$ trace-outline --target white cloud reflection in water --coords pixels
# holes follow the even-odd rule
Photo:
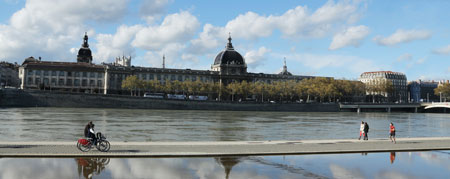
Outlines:
[[[445,178],[450,172],[450,151],[433,151],[431,152],[398,152],[393,155],[388,153],[349,154],[309,155],[287,156],[264,156],[213,158],[88,158],[69,158],[0,158],[0,179],[19,178],[44,178],[48,179],[55,178],[141,178],[206,179],[241,178],[245,179],[296,178]]]

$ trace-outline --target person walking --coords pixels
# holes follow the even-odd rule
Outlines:
[[[363,137],[364,135],[364,121],[362,121],[360,127],[360,132],[358,140],[360,140],[362,135]]]
[[[389,134],[390,132],[390,137],[389,137],[391,141],[392,143],[393,141],[395,145],[396,141],[395,136],[395,127],[391,121],[390,126],[390,130]]]
[[[368,138],[369,126],[367,122],[364,122],[364,140],[368,140]]]

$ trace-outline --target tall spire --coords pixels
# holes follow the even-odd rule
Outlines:
[[[284,57],[284,63],[283,70],[278,74],[283,75],[290,75],[288,76],[292,75],[289,71],[288,73],[286,62],[286,57]]]
[[[82,47],[87,48],[89,47],[88,40],[87,32],[85,32],[85,35],[83,39],[84,39],[83,42]]]
[[[163,54],[163,59],[162,68],[165,69],[165,54]]]
[[[229,32],[229,36],[228,41],[226,48],[228,50],[233,50],[234,49],[231,42],[232,38],[231,37],[231,32]]]

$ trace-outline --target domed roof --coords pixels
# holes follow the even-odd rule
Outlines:
[[[32,62],[36,62],[39,61],[32,56],[27,58],[24,60],[24,63]]]
[[[231,37],[229,37],[228,40],[229,41],[224,51],[220,52],[216,57],[214,63],[214,65],[225,64],[236,64],[241,65],[245,64],[244,58],[243,58],[241,54],[240,54],[236,51],[234,49],[231,42]]]
[[[86,32],[85,35],[83,39],[83,43],[81,48],[79,49],[77,57],[77,62],[81,62],[90,63],[92,62],[92,53],[89,47],[88,41],[88,37]]]
[[[89,49],[91,48],[83,48],[83,47],[79,49],[78,55],[81,56],[91,56],[92,54],[91,50]]]

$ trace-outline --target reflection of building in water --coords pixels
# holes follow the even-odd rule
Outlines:
[[[215,158],[216,162],[222,165],[225,171],[225,178],[228,179],[231,172],[233,166],[237,165],[240,161],[240,158],[238,157],[218,157],[220,158]]]
[[[78,168],[78,173],[80,177],[82,174],[85,179],[91,179],[95,173],[96,176],[97,175],[99,175],[105,168],[105,166],[109,164],[110,159],[108,158],[78,158],[74,160],[77,162]]]

